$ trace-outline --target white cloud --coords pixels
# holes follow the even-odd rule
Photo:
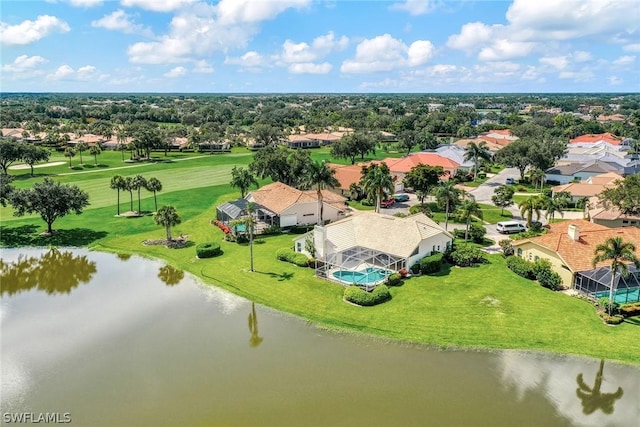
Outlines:
[[[145,10],[157,12],[168,12],[176,10],[193,3],[197,0],[121,0],[122,6],[129,7],[137,7]]]
[[[366,39],[359,44],[356,48],[355,58],[352,60],[346,60],[342,63],[341,70],[344,73],[366,73],[380,71],[389,71],[393,69],[408,66],[417,66],[426,63],[433,55],[435,50],[431,42],[424,40],[419,40],[414,42],[409,46],[387,34],[370,39]]]
[[[614,85],[618,85],[623,83],[623,80],[620,78],[616,76],[611,76],[608,78],[609,84]]]
[[[628,55],[624,55],[620,57],[613,61],[613,64],[616,66],[621,67],[633,64],[636,60],[636,56]]]
[[[572,55],[574,61],[579,62],[585,62],[589,61],[593,59],[592,55],[590,52],[582,51],[574,51]]]
[[[48,75],[47,74],[47,79],[56,81],[65,80],[83,81],[96,80],[103,80],[109,76],[107,75],[98,75],[98,71],[96,67],[89,65],[80,67],[76,70],[66,64],[61,66],[54,72]]]
[[[196,61],[195,68],[194,66],[193,72],[198,73],[205,74],[209,74],[214,72],[214,68],[204,60],[199,60],[201,61]]]
[[[165,73],[164,76],[170,78],[175,78],[179,77],[184,76],[187,72],[186,68],[182,66],[178,66]]]
[[[308,44],[304,42],[300,43],[294,43],[290,40],[286,40],[283,45],[283,50],[280,59],[288,63],[307,62],[315,60],[318,56],[313,52]]]
[[[333,66],[327,62],[319,64],[309,63],[299,63],[289,64],[288,71],[294,74],[326,74],[330,72]]]
[[[569,65],[569,60],[567,56],[555,56],[553,57],[543,57],[539,59],[540,63],[551,66],[558,70],[562,70],[566,69]]]
[[[569,79],[581,82],[589,81],[593,80],[595,76],[593,72],[589,70],[582,70],[580,71],[561,71],[558,76],[561,79]]]
[[[143,26],[135,24],[131,17],[121,9],[119,9],[101,18],[101,19],[92,21],[91,24],[93,27],[104,28],[108,30],[119,31],[129,34],[140,34],[150,36],[152,36],[151,31]]]
[[[176,63],[185,61],[192,52],[189,45],[183,42],[179,39],[174,39],[165,37],[159,42],[139,42],[132,45],[127,49],[127,53],[131,62],[136,63],[157,64]]]
[[[264,65],[264,58],[258,53],[254,51],[250,51],[239,57],[229,57],[225,58],[224,62],[225,64],[238,65],[250,68],[255,67],[259,67]]]
[[[313,49],[317,51],[321,55],[325,55],[333,51],[345,49],[349,43],[349,39],[345,36],[343,36],[338,39],[333,32],[334,31],[330,31],[325,35],[316,37],[313,41],[312,44]]]
[[[634,52],[640,52],[640,43],[636,43],[632,44],[629,44],[623,47],[624,52],[625,51]]]
[[[390,6],[390,9],[392,10],[407,11],[410,15],[415,16],[421,15],[430,12],[434,9],[433,5],[430,0],[406,0],[400,3],[395,3]]]
[[[104,0],[70,0],[70,4],[73,6],[80,7],[88,8],[102,5],[103,1]]]
[[[386,78],[382,80],[377,82],[363,82],[359,85],[361,89],[376,88],[389,88],[398,87],[399,85],[399,81],[394,79],[388,78]]]
[[[256,23],[274,18],[279,14],[290,8],[302,9],[312,4],[311,0],[283,0],[275,1],[253,0],[221,0],[217,5],[220,22],[227,25],[231,25],[241,23]]]
[[[497,61],[521,57],[528,56],[536,45],[534,43],[513,41],[505,39],[496,40],[493,44],[482,49],[478,55],[478,59],[485,61]]]
[[[335,50],[343,50],[348,44],[348,38],[344,36],[338,39],[333,32],[329,32],[328,34],[314,38],[310,46],[307,42],[295,43],[290,40],[286,40],[283,44],[282,51],[278,59],[288,64],[293,63],[305,63],[317,60],[325,56]]]
[[[13,63],[9,64],[2,65],[2,71],[18,73],[36,69],[37,68],[48,61],[44,58],[40,56],[33,56],[21,55],[16,58]]]
[[[494,27],[489,26],[481,22],[474,22],[472,23],[468,23],[462,26],[460,34],[456,34],[449,37],[446,45],[451,48],[466,51],[470,51],[491,40],[494,32]]]
[[[19,24],[15,25],[9,25],[0,21],[0,41],[2,45],[24,45],[32,43],[55,32],[65,33],[70,31],[70,27],[66,22],[61,20],[56,17],[47,15],[39,15],[35,21],[26,20]]]

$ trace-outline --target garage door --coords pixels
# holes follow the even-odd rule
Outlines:
[[[280,226],[283,227],[288,227],[297,225],[297,216],[296,214],[292,214],[290,215],[282,215],[280,218]]]

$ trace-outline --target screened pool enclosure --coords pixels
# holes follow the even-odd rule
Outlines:
[[[579,272],[575,274],[574,285],[575,289],[597,298],[605,297],[609,297],[611,282],[611,271],[609,267],[601,267],[596,269],[587,271]],[[619,273],[616,273],[615,282],[614,301],[620,304],[635,302],[640,301],[640,271],[633,265],[629,265],[629,274],[626,278]]]

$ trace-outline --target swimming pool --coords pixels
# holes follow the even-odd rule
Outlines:
[[[389,271],[384,269],[372,267],[369,267],[365,269],[358,271],[342,270],[334,272],[333,276],[337,279],[343,282],[353,284],[371,284],[376,283],[387,278],[392,273]]]

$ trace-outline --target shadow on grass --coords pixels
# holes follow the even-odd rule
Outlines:
[[[60,230],[54,230],[54,234],[50,236],[42,235],[39,227],[35,225],[25,225],[16,227],[0,226],[0,245],[4,247],[43,246],[47,246],[51,245],[58,246],[86,246],[95,241],[105,237],[109,234],[104,231],[97,231],[84,228],[79,228]]]
[[[640,326],[640,316],[633,316],[635,317],[631,317],[624,320],[624,323],[631,324],[631,325]]]
[[[451,270],[451,265],[444,262],[441,268],[437,273],[430,274],[427,276],[433,277],[437,277],[446,276],[450,274]]]
[[[55,174],[41,173],[35,173],[32,177],[29,172],[25,174],[16,175],[12,175],[15,180],[17,181],[21,181],[30,179],[34,179],[41,178],[54,175]]]
[[[278,274],[279,273],[267,272],[260,272],[262,271],[255,270],[256,273],[263,274],[276,279],[279,281],[291,280],[293,278],[294,274],[294,273],[285,272]]]

